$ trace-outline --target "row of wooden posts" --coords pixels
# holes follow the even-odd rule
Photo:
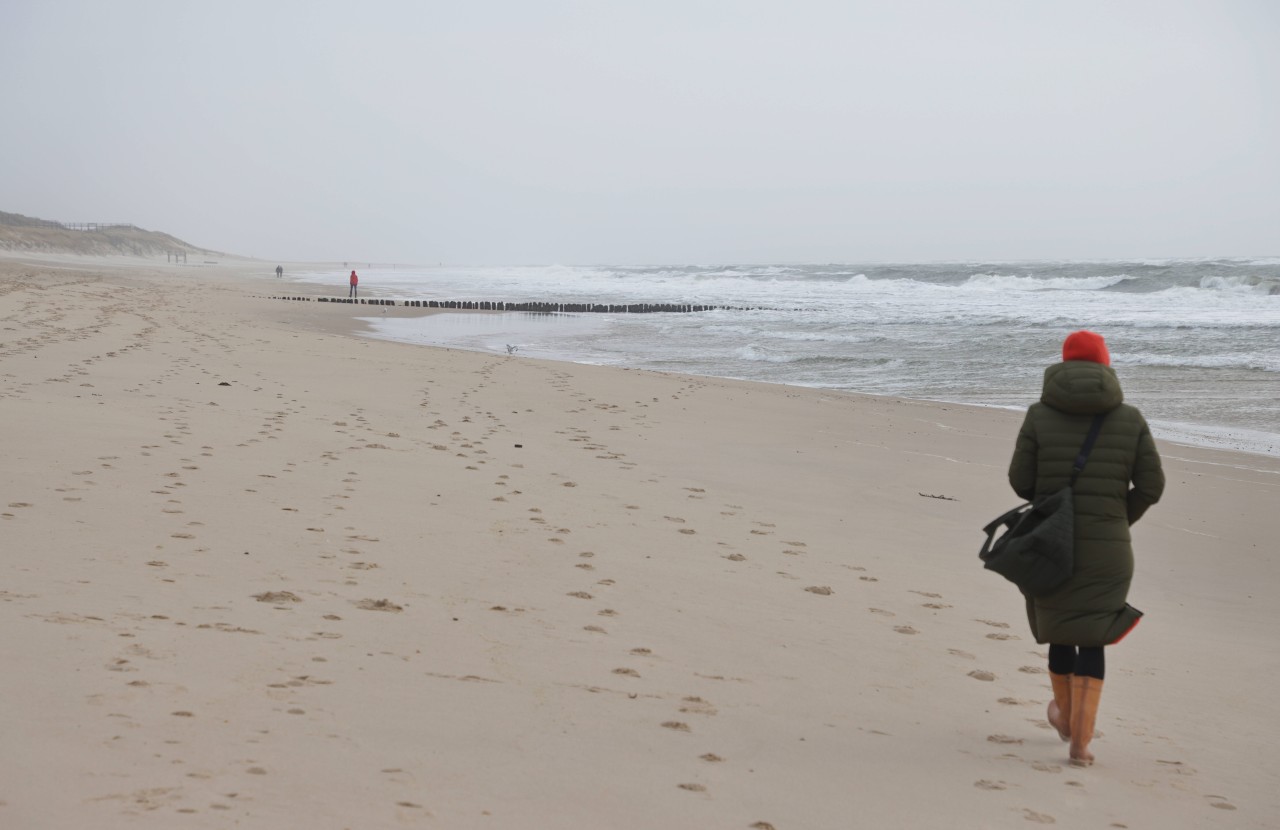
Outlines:
[[[720,310],[745,311],[753,308],[718,305],[655,303],[621,304],[485,301],[467,300],[409,300],[326,297],[284,296],[274,296],[270,299],[389,306],[441,309],[530,312],[609,313],[684,313]]]

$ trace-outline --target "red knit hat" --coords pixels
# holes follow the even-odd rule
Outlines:
[[[1103,336],[1085,329],[1071,333],[1064,341],[1062,351],[1063,361],[1090,361],[1110,366],[1110,357]]]

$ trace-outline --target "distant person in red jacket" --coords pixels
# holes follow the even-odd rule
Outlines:
[[[349,297],[353,298],[358,296],[357,291],[359,280],[356,271],[352,270],[350,275],[349,282],[350,286]]]

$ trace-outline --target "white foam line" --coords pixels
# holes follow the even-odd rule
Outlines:
[[[1199,536],[1216,539],[1222,538],[1215,534],[1205,533],[1166,524],[1163,526],[1173,530]]]
[[[960,464],[969,462],[964,462],[958,459],[936,454],[905,450],[904,453],[920,455],[927,457],[938,458],[950,462]]]
[[[1280,476],[1280,471],[1272,469],[1259,468],[1241,464],[1233,464],[1195,459],[1166,454],[1161,456],[1166,460],[1180,461],[1186,463],[1222,467],[1250,472]],[[1223,476],[1227,480],[1262,484],[1266,486],[1280,486],[1280,480],[1272,482],[1265,481],[1257,482],[1250,480],[1230,478]],[[1217,450],[1220,451],[1231,452],[1231,450]],[[1210,450],[1219,448],[1206,448]]]

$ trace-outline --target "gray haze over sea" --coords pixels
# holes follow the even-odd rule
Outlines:
[[[1105,335],[1128,401],[1140,407],[1161,439],[1280,456],[1280,258],[1176,261],[723,266],[656,266],[372,267],[359,270],[364,297],[562,302],[716,304],[752,309],[678,314],[446,314],[410,319],[370,316],[374,337],[506,354],[510,345],[523,356],[1019,409],[1038,399],[1044,367],[1060,359],[1060,341],[1073,330],[1086,327]],[[297,281],[328,284],[345,296],[346,271],[294,274]]]

